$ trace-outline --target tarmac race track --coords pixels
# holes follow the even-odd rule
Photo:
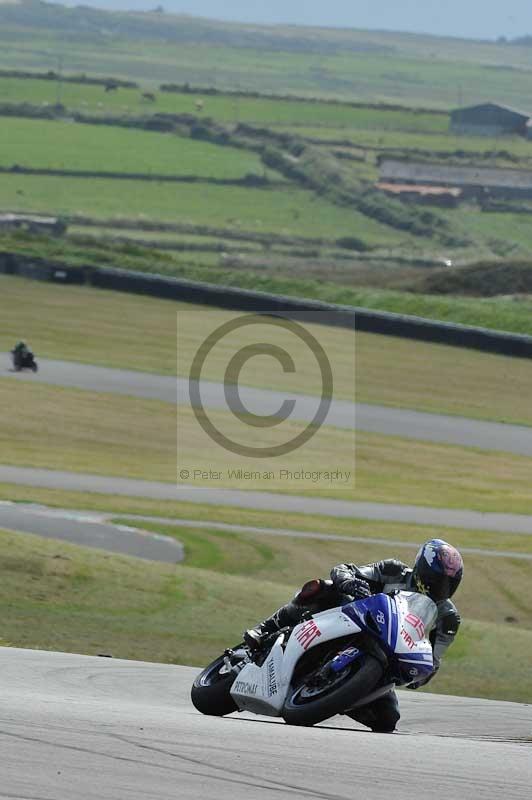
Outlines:
[[[428,441],[506,452],[532,457],[532,427],[469,419],[457,416],[440,415],[390,407],[333,400],[324,424],[344,428]],[[153,399],[185,405],[190,403],[188,380],[181,378],[46,359],[38,359],[39,373],[26,372],[16,373],[9,370],[9,354],[0,352],[0,362],[4,362],[5,368],[0,371],[0,376],[20,380]],[[246,387],[240,387],[241,401],[250,412],[261,415],[275,414],[286,399],[285,393]],[[227,410],[223,383],[201,381],[201,399],[206,408]],[[319,404],[319,398],[295,394],[295,406],[291,417],[296,420],[309,421],[313,419]]]
[[[90,512],[54,509],[34,504],[23,505],[0,500],[0,528],[17,533],[23,532],[94,548],[153,561],[168,563],[177,563],[183,560],[184,554],[183,546],[173,538],[143,530],[138,524],[134,526],[114,524],[109,519],[112,515],[98,515]]]
[[[474,530],[532,534],[532,515],[435,508],[394,504],[348,501],[334,499],[288,495],[183,484],[175,484],[116,477],[33,468],[0,465],[0,483],[7,483],[70,491],[90,492],[212,505],[229,506],[262,510],[336,516],[342,518],[355,518],[427,525],[437,525]]]
[[[337,717],[315,728],[293,728],[277,720],[244,714],[221,718],[204,717],[195,711],[189,701],[189,689],[197,669],[49,652],[0,648],[0,738],[2,753],[0,769],[0,797],[19,800],[275,800],[300,797],[309,800],[352,800],[358,797],[374,800],[409,800],[415,797],[437,800],[526,800],[532,784],[532,706],[401,691],[402,721],[395,735],[373,734],[345,717]]]
[[[0,501],[0,529],[18,533],[28,533],[131,556],[168,563],[176,563],[184,559],[184,548],[176,539],[144,530],[140,526],[147,521],[172,526],[179,537],[179,528],[251,534],[257,536],[276,536],[300,539],[345,542],[346,546],[359,543],[366,544],[388,545],[396,549],[416,550],[420,542],[405,540],[325,534],[321,532],[261,527],[226,523],[123,513],[118,516],[128,524],[116,524],[112,519],[118,515],[112,513],[53,508],[37,504],[28,504]],[[488,558],[510,558],[532,562],[532,554],[513,550],[500,549],[496,550],[478,547],[460,547],[463,555],[481,555]]]

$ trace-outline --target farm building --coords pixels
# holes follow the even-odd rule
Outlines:
[[[503,168],[490,168],[467,166],[462,167],[458,166],[383,159],[380,163],[380,184],[409,184],[417,186],[448,187],[460,189],[462,198],[486,196],[525,198],[532,198],[532,171]]]
[[[435,205],[446,207],[456,207],[462,195],[462,190],[458,188],[438,186],[434,186],[410,184],[377,183],[376,188],[390,196],[397,197],[402,200],[415,203]]]
[[[492,103],[486,103],[451,111],[450,129],[453,133],[490,136],[509,135],[519,135],[532,138],[532,129],[529,124],[532,114],[516,110],[505,106]]]
[[[23,214],[4,213],[0,215],[0,230],[15,230],[20,229],[25,230],[31,233],[48,233],[51,235],[61,236],[66,232],[67,226],[65,222],[55,217],[47,217]]]

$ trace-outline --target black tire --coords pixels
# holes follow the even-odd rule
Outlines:
[[[220,669],[224,667],[224,658],[220,656],[200,673],[194,681],[191,691],[191,699],[194,706],[197,710],[206,715],[217,716],[223,716],[239,710],[229,692],[236,676],[233,671],[220,674]]]
[[[32,366],[31,368],[34,373],[37,373],[38,369],[38,365],[37,362],[33,362]]]
[[[306,697],[300,696],[307,686],[304,681],[296,686],[291,687],[287,696],[282,714],[286,723],[294,725],[312,726],[346,710],[355,702],[368,694],[373,690],[383,675],[383,666],[373,657],[367,654],[362,661],[356,661],[346,670],[345,675],[340,674],[337,680],[328,687],[326,686],[317,694]]]

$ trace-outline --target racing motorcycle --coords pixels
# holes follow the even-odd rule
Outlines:
[[[14,371],[18,372],[24,369],[28,369],[34,372],[38,372],[38,365],[34,357],[33,352],[29,351],[21,352],[15,349],[11,351]]]
[[[437,612],[436,605],[428,596],[414,592],[398,591],[390,595],[382,593],[311,615],[292,628],[285,628],[270,635],[257,653],[242,643],[226,651],[196,677],[191,692],[192,704],[203,714],[221,716],[237,711],[245,711],[283,718],[287,724],[311,726],[338,714],[350,711],[377,700],[395,686],[415,683],[433,672],[432,648],[428,636],[435,623]]]

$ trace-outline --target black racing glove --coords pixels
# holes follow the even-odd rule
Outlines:
[[[353,596],[355,600],[367,598],[371,596],[371,591],[368,583],[366,580],[356,577],[350,579],[343,582],[340,589],[347,594]]]

